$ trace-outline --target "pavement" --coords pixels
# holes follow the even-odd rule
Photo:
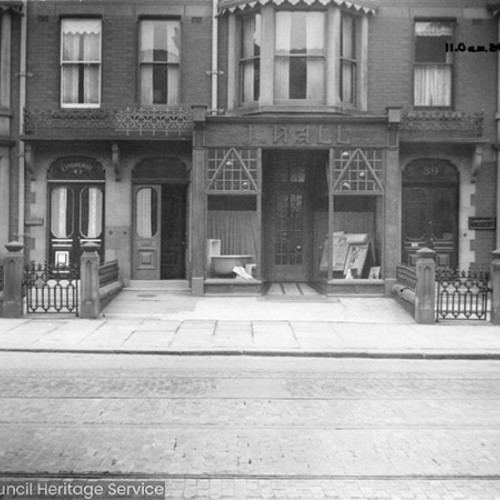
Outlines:
[[[239,355],[408,358],[412,359],[500,359],[500,328],[485,321],[444,321],[431,325],[419,325],[394,299],[365,297],[325,298],[318,300],[267,300],[261,297],[193,297],[178,292],[129,290],[123,292],[106,308],[98,319],[90,320],[79,319],[69,315],[28,315],[21,319],[0,319],[0,351],[180,354]]]

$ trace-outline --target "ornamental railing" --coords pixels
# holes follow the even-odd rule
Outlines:
[[[471,113],[443,110],[425,110],[420,111],[407,111],[403,113],[400,127],[402,131],[412,131],[429,132],[440,131],[459,132],[463,135],[470,137],[481,137],[483,134],[484,112]]]
[[[166,108],[147,108],[91,109],[24,109],[24,126],[26,135],[62,130],[84,131],[88,132],[97,131],[101,133],[105,131],[114,135],[118,135],[177,136],[189,134],[193,131],[193,118],[191,109],[177,107],[170,107]]]
[[[489,304],[491,291],[489,284],[489,273],[481,270],[473,270],[463,271],[447,269],[436,269],[436,280],[438,284],[437,291],[437,299],[436,312],[438,320],[450,319],[481,320],[486,320],[490,312]]]
[[[46,262],[43,264],[31,262],[25,266],[24,277],[24,293],[26,301],[26,309],[28,313],[60,313],[64,312],[78,314],[79,308],[79,274],[80,270],[79,265],[51,265]]]

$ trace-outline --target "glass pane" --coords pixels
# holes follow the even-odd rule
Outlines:
[[[432,22],[417,22],[415,25],[416,40],[415,45],[415,62],[440,62],[442,63],[451,61],[451,53],[445,52],[445,43],[452,42],[453,26],[451,23]]]
[[[403,225],[404,235],[411,240],[421,240],[426,238],[426,229],[428,224],[427,203],[427,198],[424,190],[416,188],[417,189],[409,189],[405,190],[405,205]]]
[[[415,106],[451,106],[452,71],[451,66],[443,65],[427,65],[415,67],[415,80],[414,84],[415,90]]]
[[[158,198],[157,191],[152,188],[141,188],[136,195],[136,224],[137,236],[145,238],[150,238],[156,236],[158,225]]]
[[[62,21],[62,61],[77,61],[100,62],[101,34],[101,20],[80,20],[76,19],[72,20],[67,19]]]
[[[456,213],[455,198],[452,192],[442,189],[438,189],[434,192],[433,201],[433,236],[438,239],[445,240],[452,240],[455,232],[455,215]]]
[[[176,21],[149,20],[141,22],[141,37],[140,62],[169,62],[178,63],[180,59],[180,23]]]
[[[101,189],[97,187],[83,188],[80,194],[80,231],[82,236],[88,238],[99,238],[102,232],[103,216],[103,195]]]
[[[73,230],[74,207],[73,200],[73,190],[63,187],[59,187],[52,190],[51,199],[51,232],[54,237],[59,238],[67,238],[71,237]]]
[[[349,16],[343,16],[342,21],[341,51],[342,57],[350,59],[355,59],[355,22],[353,18]]]

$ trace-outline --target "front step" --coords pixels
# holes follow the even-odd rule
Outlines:
[[[190,288],[188,280],[131,280],[128,285],[124,290],[158,290],[178,292],[189,292]]]

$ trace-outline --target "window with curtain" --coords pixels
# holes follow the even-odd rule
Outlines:
[[[87,238],[96,238],[100,236],[102,232],[103,212],[103,194],[100,188],[97,187],[83,188],[80,194],[80,230],[83,236]]]
[[[54,238],[70,238],[73,233],[73,224],[74,214],[73,209],[74,205],[73,200],[73,191],[66,187],[58,187],[53,189],[51,195],[51,232]]]
[[[180,46],[181,42],[180,31],[180,22],[176,20],[143,20],[140,24],[140,52],[139,56],[140,72],[140,92],[142,105],[171,105],[178,104],[180,99]]]
[[[445,51],[445,44],[452,41],[453,33],[453,23],[449,22],[429,21],[425,22],[420,21],[415,23],[415,57],[414,80],[414,100],[415,106],[448,107],[452,105],[452,62],[451,53]]]
[[[356,56],[356,20],[353,16],[343,15],[342,18],[340,43],[341,47],[340,52],[341,56],[340,67],[340,96],[342,102],[355,104],[356,88],[356,71],[357,67]]]
[[[285,11],[276,11],[275,38],[275,99],[302,99],[324,101],[325,55],[324,47],[325,35],[325,12]]]
[[[61,25],[61,103],[63,107],[98,107],[100,103],[101,83],[101,19],[63,19]]]
[[[259,13],[242,16],[241,21],[240,73],[240,88],[241,102],[245,102],[259,101],[260,79],[260,63],[261,41],[261,17]]]
[[[157,192],[154,188],[146,187],[138,190],[136,194],[136,231],[138,236],[142,238],[151,238],[156,236],[158,228],[158,196]]]

